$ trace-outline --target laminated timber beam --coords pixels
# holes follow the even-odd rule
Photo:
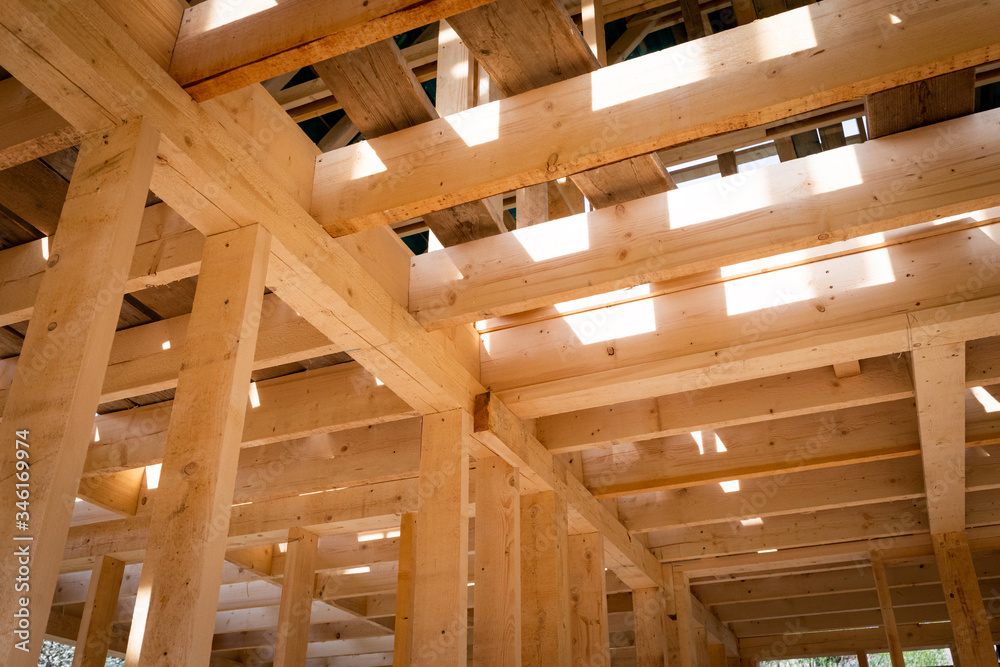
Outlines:
[[[947,11],[928,1],[919,3],[899,27],[890,22],[891,3],[846,0],[812,5],[532,91],[463,113],[460,129],[444,118],[366,144],[354,145],[322,156],[317,163],[312,210],[318,221],[335,235],[407,219],[438,209],[562,177],[696,139],[782,118],[923,78],[981,64],[996,58],[996,37],[987,27],[996,8],[972,2],[950,4]],[[775,45],[746,63],[746,43]],[[725,105],[718,104],[717,90],[745,90]],[[888,35],[895,42],[895,58],[884,58],[881,46]],[[784,84],[780,90],[763,82],[780,70]],[[490,163],[490,170],[465,170],[464,165],[477,162]],[[377,163],[370,153],[398,156]],[[815,89],[815,80],[827,82],[822,92]],[[852,66],[841,66],[840,59],[849,57]],[[948,41],[930,37],[948,33]],[[836,40],[838,49],[826,48]]]
[[[296,0],[271,6],[255,4],[237,7],[225,0],[209,0],[185,11],[170,63],[170,74],[197,100],[202,101],[353,50],[448,17],[456,13],[484,4],[490,0],[432,0],[428,2],[409,0],[375,0],[371,2],[328,3],[315,0]]]
[[[35,305],[39,315],[30,322],[23,350],[33,362],[18,367],[3,414],[3,438],[11,445],[0,460],[2,478],[13,481],[20,470],[28,491],[19,499],[13,482],[5,485],[0,495],[11,515],[3,530],[4,540],[32,552],[30,596],[5,595],[1,603],[7,636],[14,638],[15,612],[23,608],[36,629],[45,627],[61,558],[54,546],[65,542],[85,453],[78,443],[89,442],[123,291],[123,280],[139,230],[143,204],[148,189],[158,137],[151,124],[135,119],[110,132],[90,134],[84,142],[52,251]],[[37,664],[42,639],[27,632],[19,649],[11,639],[0,650],[0,662],[12,666]],[[17,500],[24,501],[23,529],[16,531],[13,514]],[[15,591],[15,567],[3,570],[2,583],[10,591]],[[94,256],[107,258],[97,267],[91,262]],[[28,471],[16,464],[20,460],[30,463]],[[32,537],[21,545],[14,538]]]
[[[996,335],[1000,325],[996,312],[995,242],[990,238],[992,227],[808,264],[808,268],[788,267],[739,283],[744,291],[731,292],[735,286],[706,286],[639,301],[639,311],[596,310],[584,316],[598,334],[610,333],[598,343],[575,332],[567,320],[549,320],[544,327],[533,324],[491,333],[483,365],[483,381],[523,419],[742,381],[857,359],[898,353],[929,344],[948,344]],[[802,285],[813,275],[823,287],[814,293],[791,296],[779,290],[778,284]],[[952,252],[957,261],[940,264],[938,274],[933,264]],[[925,267],[921,272],[906,274],[911,262]],[[682,327],[677,326],[677,313],[699,313],[684,318]],[[876,264],[885,271],[879,279],[869,272]],[[857,275],[869,275],[871,279],[859,287]],[[657,333],[668,328],[675,334],[665,338]]]
[[[815,247],[1000,204],[1000,158],[989,148],[1000,124],[1000,110],[962,118],[888,138],[759,169],[754,172],[631,201],[617,207],[544,224],[528,233],[494,237],[412,258],[409,310],[428,328],[451,326],[510,314],[659,281],[687,278],[748,261]],[[576,239],[573,252],[546,246],[546,238]],[[916,165],[901,180],[899,162]],[[880,203],[890,191],[892,206]],[[803,207],[821,214],[803,215]],[[929,145],[935,156],[927,159]]]
[[[83,137],[82,133],[73,127],[14,77],[0,81],[0,148],[0,170],[5,170],[79,143]]]

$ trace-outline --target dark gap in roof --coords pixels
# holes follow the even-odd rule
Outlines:
[[[304,67],[298,71],[286,85],[284,88],[288,88],[315,79],[319,77],[311,67]]]
[[[989,84],[976,88],[975,109],[976,112],[986,111],[1000,107],[1000,82]]]
[[[416,256],[427,252],[429,241],[429,232],[425,231],[417,234],[414,234],[403,237],[403,241]]]

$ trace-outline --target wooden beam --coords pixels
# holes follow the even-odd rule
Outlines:
[[[990,61],[997,37],[986,28],[994,17],[984,6],[968,3],[939,15],[932,0],[920,0],[905,22],[895,27],[887,17],[894,7],[889,1],[840,0],[803,7],[771,20],[763,20],[710,36],[711,43],[693,43],[607,68],[601,72],[551,84],[555,87],[523,93],[499,108],[491,105],[464,113],[461,131],[467,136],[472,127],[488,128],[499,139],[470,146],[446,119],[432,121],[401,136],[387,136],[369,146],[359,145],[324,155],[317,164],[312,211],[323,226],[336,235],[406,219],[435,210],[579,172],[713,134],[771,121],[911,81]],[[772,67],[780,67],[786,82],[777,98],[773,87],[747,83],[761,78],[760,61],[744,58],[746,43],[778,44],[765,58]],[[686,113],[681,121],[661,110],[676,107],[678,85],[684,88]],[[905,54],[891,60],[880,56],[885,37],[891,34],[897,54]],[[537,121],[554,113],[545,106],[558,98],[559,127]],[[397,156],[376,165],[365,158],[372,151]],[[464,169],[472,158],[492,164],[489,171]],[[719,89],[736,91],[728,105],[718,105]],[[437,156],[432,165],[415,159],[417,149]],[[614,105],[617,131],[607,127],[607,108]],[[789,24],[810,24],[811,32],[790,31]],[[823,78],[829,83],[819,94],[810,82]],[[660,92],[649,91],[649,80],[664,82]],[[355,166],[359,162],[374,165],[361,176]],[[407,188],[392,187],[405,170]],[[600,137],[603,151],[591,149],[593,138]],[[837,81],[829,80],[829,72],[845,72]],[[840,44],[837,50],[823,48],[831,40]],[[800,57],[808,48],[817,50],[811,57]],[[843,67],[842,59],[849,57],[853,67]],[[933,39],[940,34],[950,35],[948,40]],[[688,66],[698,61],[697,74]]]
[[[701,10],[699,0],[680,0],[680,6],[682,13],[684,27],[689,41],[704,37],[712,31],[706,29]]]
[[[668,644],[666,633],[666,624],[672,621],[666,617],[666,609],[664,593],[659,587],[633,589],[632,594],[632,610],[634,614],[636,658],[637,667],[662,667],[667,664]]]
[[[969,665],[992,665],[997,658],[994,639],[971,555],[968,539],[965,532],[936,534],[932,536],[932,542],[944,592],[955,643],[961,663]]]
[[[603,539],[598,532],[568,536],[567,542],[570,609],[571,664],[577,666],[611,667],[607,598]],[[477,527],[480,522],[477,514]]]
[[[0,603],[8,634],[13,636],[15,612],[30,613],[32,627],[44,629],[61,559],[56,546],[65,542],[86,450],[78,445],[93,440],[93,423],[124,288],[124,280],[137,237],[158,138],[151,124],[136,119],[118,130],[88,136],[84,142],[59,226],[59,237],[54,242],[22,350],[31,363],[18,364],[3,415],[2,439],[11,444],[1,457],[0,477],[30,485],[17,490],[14,483],[4,484],[0,497],[12,509],[17,501],[25,501],[24,528],[17,530],[13,519],[1,530],[5,540],[11,544],[16,536],[33,538],[18,547],[31,554],[31,595],[5,595]],[[41,646],[40,636],[28,632],[0,648],[0,661],[11,666],[36,664]],[[7,590],[14,591],[16,568],[5,568],[0,579]],[[31,464],[29,469],[18,469],[18,460]],[[95,266],[93,257],[105,258]]]
[[[82,136],[79,130],[69,125],[66,121],[14,77],[0,81],[0,159],[0,170],[5,170],[80,143]]]
[[[874,139],[916,127],[937,123],[972,113],[975,109],[975,68],[970,68],[916,82],[868,95],[865,100],[869,139]]]
[[[519,667],[522,663],[521,538],[520,473],[500,457],[478,458],[476,470],[476,490],[475,573],[474,577],[476,608],[475,636],[473,646],[473,662],[483,667]]]
[[[549,196],[547,183],[517,189],[515,197],[517,217],[517,228],[522,229],[546,222],[549,218]]]
[[[297,69],[431,23],[461,11],[484,4],[485,0],[434,0],[430,2],[413,2],[409,0],[377,0],[373,2],[331,6],[326,3],[307,0],[298,0],[263,9],[259,6],[233,7],[224,0],[209,0],[185,11],[171,62],[171,74],[196,99],[203,100]]]
[[[546,233],[568,238],[585,235],[594,241],[568,254],[554,253],[541,241],[503,235],[414,258],[410,288],[410,311],[429,329],[471,322],[662,280],[674,280],[746,261],[901,227],[1000,203],[993,163],[1000,165],[1000,159],[983,148],[987,136],[994,130],[1000,112],[989,112],[955,120],[939,127],[918,129],[882,142],[867,143],[842,152],[819,154],[788,164],[771,165],[740,177],[746,182],[721,201],[717,196],[718,183],[707,183],[628,202],[622,209],[593,211],[581,217],[547,223]],[[893,160],[901,156],[920,161],[928,146],[941,141],[941,129],[949,131],[948,150],[963,166],[934,173],[942,195],[930,199],[925,195],[927,178],[899,180]],[[827,214],[812,227],[803,224],[798,211],[804,202],[823,207]],[[890,186],[898,193],[892,207],[872,206],[873,198]],[[849,182],[838,180],[848,165],[858,174]],[[774,194],[764,208],[757,197],[762,188]],[[833,179],[816,188],[813,178]],[[734,242],[732,229],[740,228],[739,242]],[[483,262],[484,257],[502,258],[502,262]],[[705,207],[705,201],[720,201],[715,207]]]
[[[415,531],[413,645],[412,664],[421,667],[435,667],[439,665],[465,667],[467,660],[468,551],[468,508],[469,504],[468,463],[472,417],[460,410],[423,417],[421,469],[421,491]]]
[[[568,559],[567,508],[565,501],[551,491],[521,496],[521,591],[522,613],[522,663],[526,665],[552,665],[556,667],[569,667],[572,659],[570,620],[570,603]]]
[[[897,625],[882,553],[873,550],[870,555],[871,566],[881,609],[882,623],[886,634],[891,662],[893,667],[904,667],[905,663]]]
[[[408,512],[402,514],[400,523],[399,556],[394,632],[393,661],[394,667],[407,667],[411,663],[413,648],[412,642],[413,634],[413,608],[415,540],[414,530],[415,524],[415,516]]]
[[[103,555],[97,562],[91,572],[89,588],[76,642],[76,650],[73,656],[72,667],[104,667],[106,662],[111,641],[114,618],[124,571],[124,562]]]
[[[689,576],[685,572],[673,571],[673,595],[675,603],[679,653],[681,664],[693,666],[697,664],[698,652],[696,631],[697,625],[694,614],[693,597],[691,593]]]
[[[582,0],[581,7],[582,31],[589,48],[597,59],[601,67],[608,66],[606,43],[604,13],[604,0]]]
[[[315,534],[297,527],[289,530],[276,638],[274,660],[275,667],[294,667],[305,663],[310,637],[310,618],[313,599],[318,538]]]
[[[931,532],[936,533],[963,532],[966,524],[965,494],[966,488],[965,451],[965,346],[962,342],[948,345],[923,347],[912,350],[912,358],[923,466]]]
[[[237,466],[238,445],[248,399],[247,393],[270,245],[270,235],[261,227],[251,226],[207,239],[164,456],[157,499],[153,506],[152,521],[158,528],[150,533],[127,655],[127,664],[198,664],[211,650],[213,623]]]

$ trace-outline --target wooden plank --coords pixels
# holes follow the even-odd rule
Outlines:
[[[904,667],[905,663],[897,625],[883,558],[881,553],[873,550],[870,555],[871,566],[881,609],[882,623],[886,634],[891,662],[894,667]]]
[[[546,246],[542,236],[501,236],[414,258],[411,274],[410,311],[426,326],[433,328],[480,320],[662,280],[675,279],[752,260],[909,225],[998,204],[995,159],[983,146],[1000,113],[988,112],[950,122],[940,127],[920,129],[888,139],[756,170],[740,177],[746,181],[720,198],[718,183],[707,183],[630,202],[619,209],[590,212],[581,217],[547,223],[546,233],[572,239],[585,234],[590,242],[567,254]],[[920,161],[928,145],[940,140],[942,128],[951,134],[948,164],[937,160],[927,163],[935,172],[900,181],[894,161],[902,155]],[[827,214],[813,226],[803,225],[799,208],[805,203],[822,207]],[[898,195],[892,206],[872,206],[873,197],[891,186]],[[936,196],[929,200],[926,185],[933,178]],[[762,189],[772,193],[766,204],[759,198]],[[823,174],[824,186],[813,183],[818,174]],[[857,175],[842,181],[847,169]],[[963,163],[960,168],[951,162],[952,156]],[[503,259],[484,263],[484,257]]]
[[[413,607],[415,540],[414,530],[416,517],[411,513],[402,513],[400,521],[399,562],[397,584],[394,632],[393,661],[394,667],[407,667],[412,659]]]
[[[130,664],[194,664],[204,660],[211,648],[213,623],[237,466],[238,444],[243,425],[249,380],[270,245],[270,234],[254,225],[207,239],[164,455],[157,498],[152,510],[152,521],[158,528],[150,533],[127,655]]]
[[[675,603],[678,640],[678,651],[682,665],[697,665],[698,653],[696,630],[697,624],[694,616],[693,599],[690,588],[690,578],[685,572],[673,571],[673,595]]]
[[[707,31],[700,6],[699,0],[680,0],[680,6],[682,13],[684,27],[687,35],[688,40],[692,40],[704,37],[712,32],[709,28]]]
[[[924,125],[932,124],[973,113],[975,104],[975,70],[970,68],[889,89],[866,96],[865,103],[869,138],[874,139]]]
[[[600,66],[604,67],[608,65],[606,43],[604,12],[604,0],[582,0],[581,7],[582,31],[589,48],[597,59]]]
[[[717,155],[717,160],[721,175],[724,177],[736,175],[739,172],[735,153],[731,151]]]
[[[113,622],[125,566],[123,562],[104,555],[97,562],[91,572],[90,583],[77,637],[72,667],[104,667],[111,643]]]
[[[861,374],[860,362],[856,360],[851,362],[847,362],[840,364],[836,364],[832,367],[837,378],[841,378],[854,377]]]
[[[18,499],[14,483],[4,485],[0,497],[11,509],[17,500],[31,500],[25,530],[16,530],[13,520],[2,529],[5,541],[29,535],[34,539],[24,544],[34,555],[31,559],[32,588],[30,596],[5,595],[0,605],[5,619],[14,619],[17,610],[26,609],[35,628],[45,627],[61,558],[55,545],[64,544],[86,451],[78,445],[93,439],[93,423],[124,288],[121,276],[126,272],[137,237],[158,138],[151,124],[136,120],[118,130],[89,136],[84,143],[70,189],[71,204],[64,207],[60,222],[60,235],[54,242],[22,350],[31,363],[18,364],[3,415],[3,440],[11,444],[2,457],[1,477],[12,480],[20,471],[29,492]],[[0,662],[10,665],[36,665],[41,645],[39,637],[28,632],[17,640],[25,642],[21,650],[10,640],[0,650]],[[14,590],[16,568],[7,568],[0,579],[8,590]],[[17,470],[17,460],[30,462],[30,470]],[[18,448],[16,432],[26,445]],[[93,257],[106,258],[96,266]]]
[[[475,636],[473,646],[473,663],[482,667],[520,667],[522,658],[521,549],[521,521],[519,472],[500,457],[478,457],[476,471],[476,499],[477,503],[475,541],[475,591],[476,607]]]
[[[595,74],[553,84],[553,89],[527,91],[501,109],[491,105],[465,113],[462,128],[488,128],[496,140],[470,146],[445,118],[379,142],[379,152],[394,156],[360,175],[355,166],[372,148],[362,145],[325,155],[318,161],[312,209],[318,221],[334,234],[405,220],[426,212],[583,171],[702,137],[774,120],[922,78],[990,61],[995,37],[986,27],[994,17],[982,6],[967,0],[945,12],[930,0],[921,0],[902,25],[888,23],[891,3],[841,0],[806,7],[710,36],[711,44],[689,44],[610,67]],[[780,91],[759,83],[766,71],[757,60],[744,58],[746,43],[775,44],[764,56],[772,67],[780,67],[785,81]],[[682,104],[677,97],[678,86],[684,89],[683,122],[661,111]],[[879,47],[890,34],[898,57],[885,59]],[[491,163],[489,172],[463,168],[473,159]],[[734,90],[730,104],[718,105],[719,89]],[[416,146],[436,157],[432,162],[415,160]],[[607,110],[613,106],[618,131],[607,127]],[[394,188],[390,185],[405,172],[408,188]],[[560,126],[537,120],[558,112]],[[820,77],[828,84],[818,93],[813,84]],[[840,59],[848,57],[859,67],[843,67]],[[832,40],[841,45],[836,51],[821,47]],[[602,151],[591,149],[595,136],[601,138]],[[808,48],[819,51],[806,59],[800,56]],[[796,29],[808,22],[812,31]],[[557,98],[558,108],[545,109]],[[662,82],[651,90],[650,80]],[[948,40],[934,39],[946,33]]]
[[[570,607],[571,664],[575,667],[610,667],[611,663],[603,537],[598,533],[570,535],[567,542]],[[477,527],[479,524],[479,516],[477,512]]]
[[[912,358],[921,446],[921,452],[932,533],[959,532],[965,530],[966,520],[965,493],[966,482],[965,457],[965,344],[958,344],[923,347],[912,351]]]
[[[556,667],[570,667],[572,658],[570,625],[570,604],[568,560],[567,505],[552,491],[521,496],[521,547],[522,663],[526,665],[552,665]]]
[[[294,667],[305,663],[310,639],[310,618],[313,599],[318,538],[314,533],[296,527],[289,530],[276,638],[274,658],[274,667]]]
[[[515,196],[517,217],[517,228],[522,229],[546,222],[549,218],[549,199],[548,186],[543,184],[518,189]]]
[[[68,123],[14,77],[0,81],[0,159],[0,170],[5,170],[77,144],[82,140],[82,134]]]
[[[468,553],[468,508],[469,504],[468,463],[472,418],[460,409],[435,415],[426,415],[423,420],[421,468],[421,492],[415,530],[413,643],[412,665],[423,667],[446,665],[465,667],[467,660]]]
[[[315,0],[300,0],[268,6],[254,5],[235,7],[222,0],[208,0],[185,11],[171,64],[170,74],[196,99],[203,100],[327,59],[439,20],[461,11],[484,4],[485,0],[433,0],[429,2],[414,2],[410,0],[382,0],[331,4]]]
[[[935,534],[932,539],[936,561],[939,569],[955,643],[961,663],[975,665],[991,665],[996,658],[993,635],[989,623],[966,534],[962,532]]]
[[[665,617],[665,600],[663,591],[659,588],[645,588],[632,590],[632,604],[635,627],[636,667],[661,667],[668,664],[665,660],[668,652],[668,643],[666,635],[666,623],[670,620]]]
[[[0,171],[0,204],[8,211],[14,214],[47,236],[54,234],[67,191],[67,184],[61,176],[40,161],[32,161]]]

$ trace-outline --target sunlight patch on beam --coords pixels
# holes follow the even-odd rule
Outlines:
[[[470,147],[494,141],[499,138],[500,111],[500,102],[493,102],[444,117],[444,118],[460,138]]]
[[[736,492],[740,490],[740,484],[739,480],[732,480],[728,481],[720,482],[720,486],[725,493],[731,493]]]
[[[351,174],[350,178],[354,180],[367,177],[379,173],[384,172],[388,169],[378,156],[369,142],[360,142],[357,146],[351,169]]]
[[[1000,404],[984,387],[978,386],[971,389],[973,395],[982,406],[987,413],[991,413],[1000,411]]]
[[[654,304],[650,298],[565,316],[562,319],[569,325],[583,345],[618,339],[655,331],[656,327]],[[632,288],[632,292],[640,295],[649,293],[649,285]],[[575,302],[560,304],[564,307]]]
[[[722,441],[720,437],[716,434],[715,436],[716,452],[720,453],[728,451]]]
[[[699,450],[699,454],[703,455],[704,453],[703,437],[701,431],[695,431],[690,434],[697,444]]]
[[[534,261],[538,262],[589,250],[589,230],[586,215],[578,215],[525,228],[515,230],[511,233]]]
[[[757,59],[762,61],[786,56],[818,47],[809,7],[782,13],[769,17],[765,27],[757,23],[754,33]]]
[[[156,464],[148,465],[145,468],[146,481],[147,489],[156,489],[158,486],[162,466],[161,462]]]
[[[755,517],[750,519],[740,520],[741,525],[745,527],[761,525],[764,523],[761,517]]]
[[[862,185],[864,181],[856,155],[857,147],[853,145],[843,148],[829,151],[810,157],[809,161],[805,162],[808,168],[806,187],[809,196],[813,196]]]
[[[201,31],[209,31],[269,9],[275,8],[278,4],[277,0],[242,0],[238,2],[213,2],[209,4],[207,13],[195,13],[195,16],[203,15],[203,21],[200,27]]]

